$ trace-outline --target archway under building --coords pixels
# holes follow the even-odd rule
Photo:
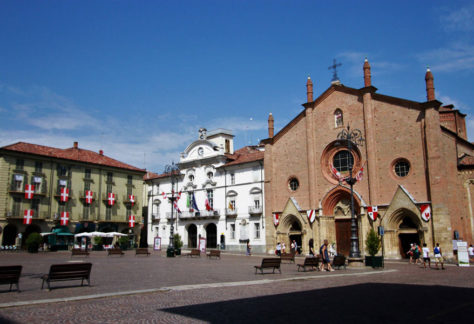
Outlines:
[[[217,226],[213,223],[211,223],[206,226],[206,248],[210,248],[213,249],[217,247]]]
[[[188,236],[187,239],[188,248],[197,248],[197,226],[194,224],[190,224],[187,229]]]
[[[3,231],[3,235],[2,244],[4,246],[15,245],[16,235],[17,237],[18,231],[18,230],[16,226],[12,224],[7,224],[9,225],[6,225]]]
[[[400,255],[404,258],[408,258],[407,252],[408,252],[412,244],[417,243],[419,246],[421,242],[418,227],[409,215],[406,215],[402,220],[402,221],[399,225],[399,235],[398,233],[399,241],[399,247]]]

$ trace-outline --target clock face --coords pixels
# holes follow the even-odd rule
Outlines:
[[[202,147],[201,146],[198,150],[198,155],[202,156],[204,152],[204,151]]]

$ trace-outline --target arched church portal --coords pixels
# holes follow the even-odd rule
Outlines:
[[[213,249],[217,247],[217,228],[215,224],[213,223],[211,223],[206,226],[206,246],[207,248],[211,248]]]
[[[287,215],[283,221],[282,225],[282,230],[284,237],[280,238],[281,243],[285,243],[286,247],[286,252],[290,252],[291,247],[291,243],[294,239],[301,253],[301,249],[303,240],[302,224],[296,216],[292,215]]]
[[[350,240],[351,234],[351,201],[350,190],[347,188],[339,186],[328,193],[323,201],[323,214],[329,216],[334,216],[335,224],[336,247],[337,253],[347,256],[349,255],[351,242]],[[360,210],[360,202],[356,194],[354,196],[354,212],[357,218]],[[360,246],[361,250],[364,247]]]

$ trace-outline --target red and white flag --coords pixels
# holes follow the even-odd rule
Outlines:
[[[87,204],[91,204],[93,199],[93,192],[89,190],[86,190],[85,193],[85,200]]]
[[[362,166],[360,170],[357,173],[355,177],[357,181],[361,181],[363,177],[363,173],[364,167]]]
[[[61,214],[60,221],[60,225],[64,226],[68,225],[69,219],[69,212],[62,212]]]
[[[181,211],[178,206],[177,203],[177,201],[174,201],[173,204],[174,209],[179,213],[181,213]]]
[[[166,200],[167,198],[167,194],[166,196],[165,192],[162,192],[163,199]]]
[[[209,201],[207,194],[206,196],[205,203],[205,207],[207,211],[213,210],[212,209],[212,208]]]
[[[129,195],[129,200],[132,206],[134,206],[135,200],[135,196],[133,195]]]
[[[63,202],[67,202],[69,198],[69,189],[65,187],[61,187],[60,194],[60,201]]]
[[[135,215],[130,215],[129,218],[129,227],[131,228],[135,227]]]
[[[35,187],[36,186],[27,184],[26,186],[25,184],[25,198],[28,199],[32,199],[34,195]]]
[[[34,214],[34,210],[26,210],[25,209],[24,214],[23,224],[30,224],[32,223],[32,219]]]
[[[108,203],[109,206],[113,206],[115,203],[115,194],[113,193],[108,193],[108,199],[107,197]]]
[[[368,215],[371,220],[374,221],[377,219],[378,215],[378,207],[376,206],[368,206],[367,209]]]
[[[307,213],[308,221],[309,219],[310,223],[313,223],[315,221],[316,215],[316,210],[309,210],[305,213]]]
[[[424,221],[428,222],[430,220],[431,216],[431,208],[429,204],[424,204],[422,205],[421,206],[421,216]]]
[[[278,226],[279,222],[280,214],[278,213],[274,213],[273,216],[273,221],[275,226]]]
[[[335,176],[338,181],[342,181],[342,177],[343,178],[340,172],[331,164],[331,171],[334,176]]]

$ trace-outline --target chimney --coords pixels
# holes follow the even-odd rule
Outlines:
[[[371,68],[367,58],[365,58],[363,67],[364,77],[364,86],[367,87],[371,86]]]
[[[103,155],[103,150],[99,150],[99,154],[102,155]]]
[[[308,76],[307,83],[306,82],[307,92],[307,102],[312,102],[313,100],[313,84],[310,78],[310,76]]]
[[[268,130],[269,138],[273,138],[274,134],[274,119],[272,113],[270,113],[268,119]]]
[[[426,71],[425,77],[426,87],[427,97],[427,101],[430,101],[435,100],[435,96],[434,79],[429,67],[428,67]]]
[[[78,149],[78,143],[79,142],[75,141],[73,147],[75,148],[73,149]]]

